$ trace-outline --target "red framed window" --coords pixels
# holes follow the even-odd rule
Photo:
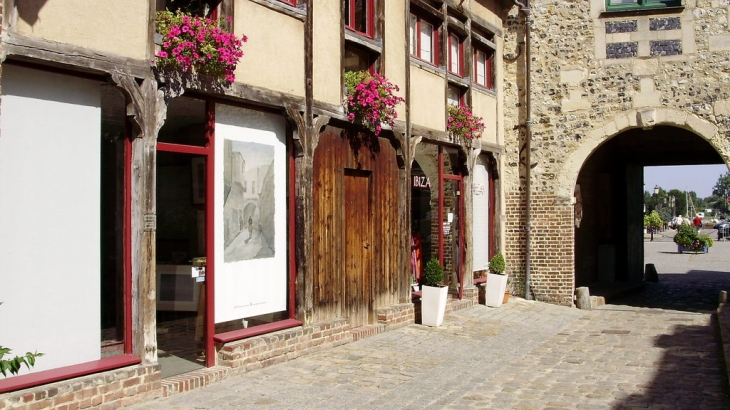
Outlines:
[[[374,63],[378,56],[373,55],[370,51],[352,44],[345,44],[344,71],[367,71],[374,75]]]
[[[280,2],[296,7],[297,5],[297,0],[279,0]]]
[[[374,27],[373,18],[374,20],[373,0],[344,0],[345,12],[345,26],[349,29],[369,37],[373,36]]]
[[[448,38],[448,70],[449,72],[458,76],[463,76],[463,44],[461,39],[455,34],[450,34]]]
[[[438,26],[414,14],[410,14],[410,53],[411,55],[431,64],[436,66],[438,59]]]
[[[473,81],[477,84],[489,89],[494,89],[493,78],[493,59],[494,51],[482,48],[475,48],[474,53],[474,72]]]

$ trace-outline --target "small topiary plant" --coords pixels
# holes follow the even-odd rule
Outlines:
[[[497,252],[492,258],[489,262],[489,269],[491,273],[503,275],[505,271],[506,266],[505,265],[505,261],[503,256],[501,252]]]
[[[425,266],[424,271],[422,284],[425,286],[431,286],[435,287],[440,285],[444,278],[443,269],[437,258],[434,257],[429,260]]]
[[[6,377],[8,372],[15,376],[20,372],[21,365],[25,365],[29,370],[35,363],[35,359],[44,355],[41,353],[34,353],[28,352],[23,356],[16,356],[10,359],[4,359],[3,356],[11,354],[11,349],[1,346],[0,347],[0,373]]]

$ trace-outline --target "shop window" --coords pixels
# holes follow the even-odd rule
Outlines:
[[[349,29],[369,37],[373,37],[374,24],[373,21],[374,17],[373,0],[343,0],[345,8],[345,26]]]
[[[477,84],[489,89],[494,89],[493,78],[493,61],[494,51],[486,47],[475,47],[474,54],[474,70],[473,81]]]
[[[420,282],[424,264],[433,257],[438,258],[444,267],[444,283],[450,287],[450,293],[461,295],[463,279],[462,274],[463,252],[462,195],[461,158],[457,149],[427,143],[418,145],[411,175],[412,207],[411,211],[412,219],[411,230],[412,258],[411,268],[414,279]]]
[[[448,48],[448,64],[449,72],[456,75],[461,77],[463,74],[463,44],[460,38],[455,34],[450,34],[448,40],[449,41]]]
[[[682,0],[607,0],[606,5],[607,11],[619,11],[643,9],[657,9],[682,6]]]
[[[13,330],[3,333],[3,344],[17,352],[42,352],[32,369],[22,368],[18,377],[0,378],[0,392],[47,383],[65,375],[74,376],[139,363],[139,359],[131,356],[130,205],[131,144],[127,132],[126,100],[120,91],[100,80],[76,77],[4,64],[2,78],[3,100],[3,137],[0,143],[0,185],[5,195],[15,200],[0,202],[0,247],[11,257],[4,261],[4,269],[12,274],[3,277],[3,288],[19,290],[3,295],[0,318],[0,328]],[[33,121],[38,112],[43,112],[45,121]]]
[[[437,65],[438,59],[438,27],[431,22],[427,21],[420,16],[415,14],[410,14],[410,55],[433,65]]]

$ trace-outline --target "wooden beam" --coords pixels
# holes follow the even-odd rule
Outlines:
[[[3,40],[2,53],[3,59],[8,58],[24,61],[32,61],[62,68],[72,68],[79,71],[99,74],[102,73],[123,72],[134,77],[141,78],[149,77],[151,72],[150,62],[146,60],[139,60],[96,51],[82,47],[68,44],[64,44],[13,33],[7,33],[7,38]]]

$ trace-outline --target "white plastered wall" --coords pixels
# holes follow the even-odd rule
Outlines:
[[[11,348],[14,354],[37,351],[44,353],[32,371],[46,370],[100,359],[100,89],[98,83],[78,78],[23,68],[5,64],[2,71],[2,108],[0,146],[0,233],[0,273],[0,324],[2,345]]]

